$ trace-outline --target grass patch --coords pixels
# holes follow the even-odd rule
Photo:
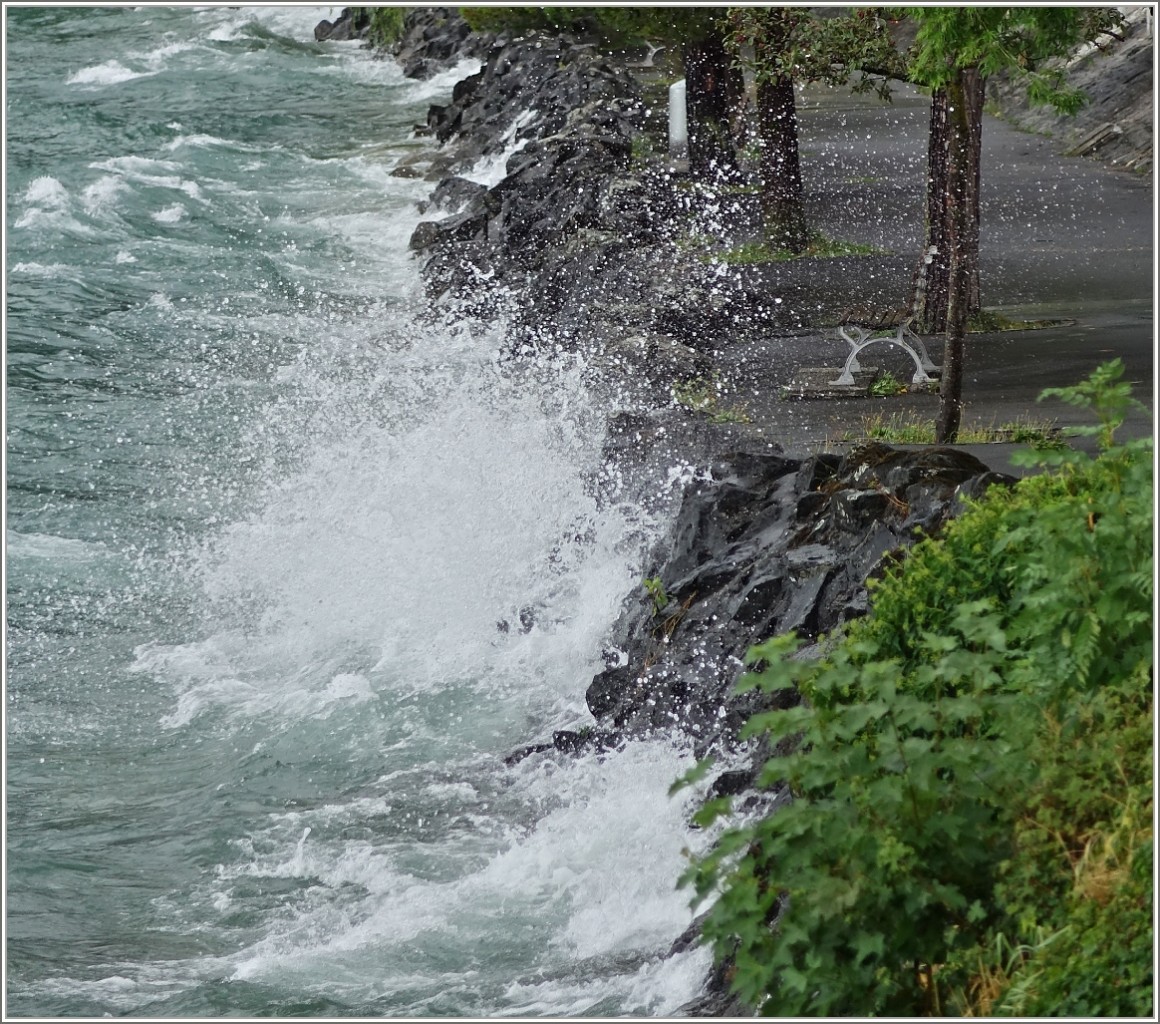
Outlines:
[[[827,238],[820,234],[814,234],[805,250],[800,255],[785,249],[774,248],[766,241],[755,241],[743,243],[725,251],[706,252],[701,255],[706,262],[716,262],[731,265],[752,265],[812,258],[833,258],[845,256],[866,256],[884,253],[886,251],[873,246]]]
[[[962,425],[956,444],[1018,443],[1027,444],[1036,449],[1062,449],[1068,447],[1055,423],[1028,419],[1011,421],[997,425]],[[912,413],[896,413],[888,415],[874,414],[863,417],[859,427],[845,431],[842,441],[876,440],[896,444],[935,444],[935,421]]]
[[[991,310],[981,310],[968,320],[967,329],[968,333],[998,333],[1042,329],[1070,324],[1075,321],[1063,319],[1017,320]]]
[[[676,383],[672,387],[673,398],[679,405],[691,412],[706,416],[711,422],[720,424],[729,423],[747,424],[752,422],[748,412],[741,406],[727,406],[722,404],[721,397],[722,386],[718,377],[716,375],[710,380],[700,377]]]
[[[889,371],[882,371],[870,386],[870,394],[877,397],[888,397],[904,393],[908,390],[907,385],[900,381]]]

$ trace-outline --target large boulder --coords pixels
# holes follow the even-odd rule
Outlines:
[[[689,484],[662,557],[658,559],[650,587],[631,600],[618,627],[618,663],[595,676],[586,693],[590,711],[600,724],[627,735],[676,730],[691,736],[699,753],[735,742],[742,724],[758,707],[789,706],[798,699],[793,692],[763,697],[734,693],[748,647],[768,637],[793,631],[812,639],[867,611],[866,583],[886,558],[921,535],[936,532],[954,511],[958,493],[1012,480],[995,474],[967,452],[946,448],[906,451],[872,443],[842,457],[822,454],[800,462],[776,453],[739,453],[716,461],[706,477]]]

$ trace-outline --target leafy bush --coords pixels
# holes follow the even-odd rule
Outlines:
[[[746,732],[787,753],[767,760],[758,784],[791,789],[793,801],[766,818],[732,825],[683,878],[701,900],[715,896],[703,932],[730,966],[733,988],[747,1002],[775,1015],[987,1014],[1149,1015],[1152,1007],[1152,452],[1150,439],[1114,447],[1113,433],[1130,401],[1119,363],[1100,367],[1085,384],[1051,393],[1093,408],[1101,418],[1099,459],[1074,452],[1027,453],[1054,469],[1007,490],[996,487],[949,525],[942,539],[925,539],[889,569],[872,593],[872,615],[851,625],[819,661],[796,659],[797,639],[783,636],[754,647],[741,688],[770,692],[796,685],[806,700],[796,708],[757,714]],[[728,813],[728,801],[717,799],[698,814],[705,825]]]
[[[374,46],[384,48],[389,46],[402,36],[404,28],[404,20],[408,8],[396,6],[381,6],[377,7],[351,7],[352,20],[356,28],[368,27],[368,38]]]

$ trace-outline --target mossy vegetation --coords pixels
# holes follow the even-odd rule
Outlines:
[[[888,397],[907,392],[907,385],[901,381],[888,371],[881,371],[871,385],[870,394],[879,397]]]
[[[768,1015],[856,1015],[1152,1016],[1153,1008],[1152,911],[1153,811],[1153,455],[1151,438],[1116,445],[1113,434],[1131,403],[1118,361],[1099,368],[1085,384],[1050,393],[1097,412],[1098,458],[1069,450],[1028,454],[1044,471],[1010,488],[994,487],[950,524],[941,538],[922,540],[872,588],[871,613],[825,644],[821,658],[797,659],[798,638],[782,636],[752,648],[742,689],[768,694],[795,686],[805,698],[799,707],[757,713],[745,734],[785,753],[764,763],[758,784],[791,792],[793,800],[767,817],[730,825],[684,875],[699,899],[716,896],[703,927],[739,996]],[[730,812],[723,797],[706,802],[696,821],[709,828]]]
[[[967,324],[967,333],[999,333],[1042,329],[1060,326],[1074,321],[1054,319],[1024,320],[1014,319],[996,311],[983,309],[971,316]]]
[[[751,420],[745,408],[739,405],[726,405],[723,401],[724,389],[719,377],[715,375],[708,379],[700,377],[674,384],[671,391],[675,402],[691,412],[703,415],[715,423],[749,423]]]
[[[1027,418],[996,424],[966,424],[960,429],[958,444],[1015,443],[1026,444],[1042,449],[1068,447],[1061,430],[1054,422]],[[843,433],[842,440],[847,441],[877,440],[897,444],[935,444],[935,424],[933,419],[920,416],[912,412],[896,412],[888,415],[878,413],[863,417],[858,426]]]
[[[405,15],[408,8],[395,6],[380,6],[378,7],[351,7],[352,23],[358,28],[368,26],[368,39],[374,46],[382,48],[389,46],[402,36]]]
[[[812,258],[820,259],[847,256],[865,256],[883,253],[882,249],[859,243],[832,239],[815,232],[806,248],[799,254],[783,248],[778,248],[763,240],[748,241],[723,250],[716,241],[700,235],[690,236],[682,240],[681,245],[697,254],[700,259],[712,263],[722,263],[735,266],[760,264]]]

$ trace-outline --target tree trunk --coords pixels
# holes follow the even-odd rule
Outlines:
[[[968,294],[967,317],[975,316],[981,311],[981,298],[979,265],[981,170],[981,150],[985,80],[979,70],[971,68],[964,71],[964,96],[970,130],[969,148],[967,153],[970,220],[966,226],[967,234],[965,247],[970,256],[970,265],[968,269]]]
[[[785,249],[798,254],[808,245],[808,230],[805,216],[794,89],[793,81],[785,75],[773,80],[761,80],[756,87],[760,132],[763,226],[765,239],[771,248]]]
[[[914,330],[920,334],[943,333],[946,328],[946,310],[949,273],[949,249],[946,239],[947,154],[948,138],[947,113],[947,90],[939,87],[932,95],[929,129],[924,250],[916,270],[912,311],[915,315]]]
[[[951,127],[948,118],[948,89],[942,88],[933,92],[929,130],[925,245],[915,274],[911,307],[915,317],[914,328],[918,334],[936,334],[946,332],[951,270],[948,167]],[[953,86],[968,117],[970,127],[970,144],[966,155],[971,191],[976,198],[962,240],[965,250],[971,253],[969,274],[967,316],[975,315],[981,307],[978,264],[979,220],[978,201],[981,165],[981,134],[984,79],[972,69],[965,72],[960,82]]]
[[[731,101],[736,90],[736,72],[727,53],[723,39],[718,33],[684,44],[683,51],[686,91],[689,167],[691,176],[699,181],[733,177],[739,173],[731,135],[730,121]]]
[[[936,425],[936,441],[941,444],[955,444],[961,421],[963,366],[966,326],[972,298],[972,279],[977,280],[978,268],[979,146],[981,139],[981,103],[972,102],[973,93],[982,91],[982,78],[974,68],[959,72],[946,91],[947,132],[945,209],[946,243],[949,254],[945,342],[940,390],[940,405]]]

